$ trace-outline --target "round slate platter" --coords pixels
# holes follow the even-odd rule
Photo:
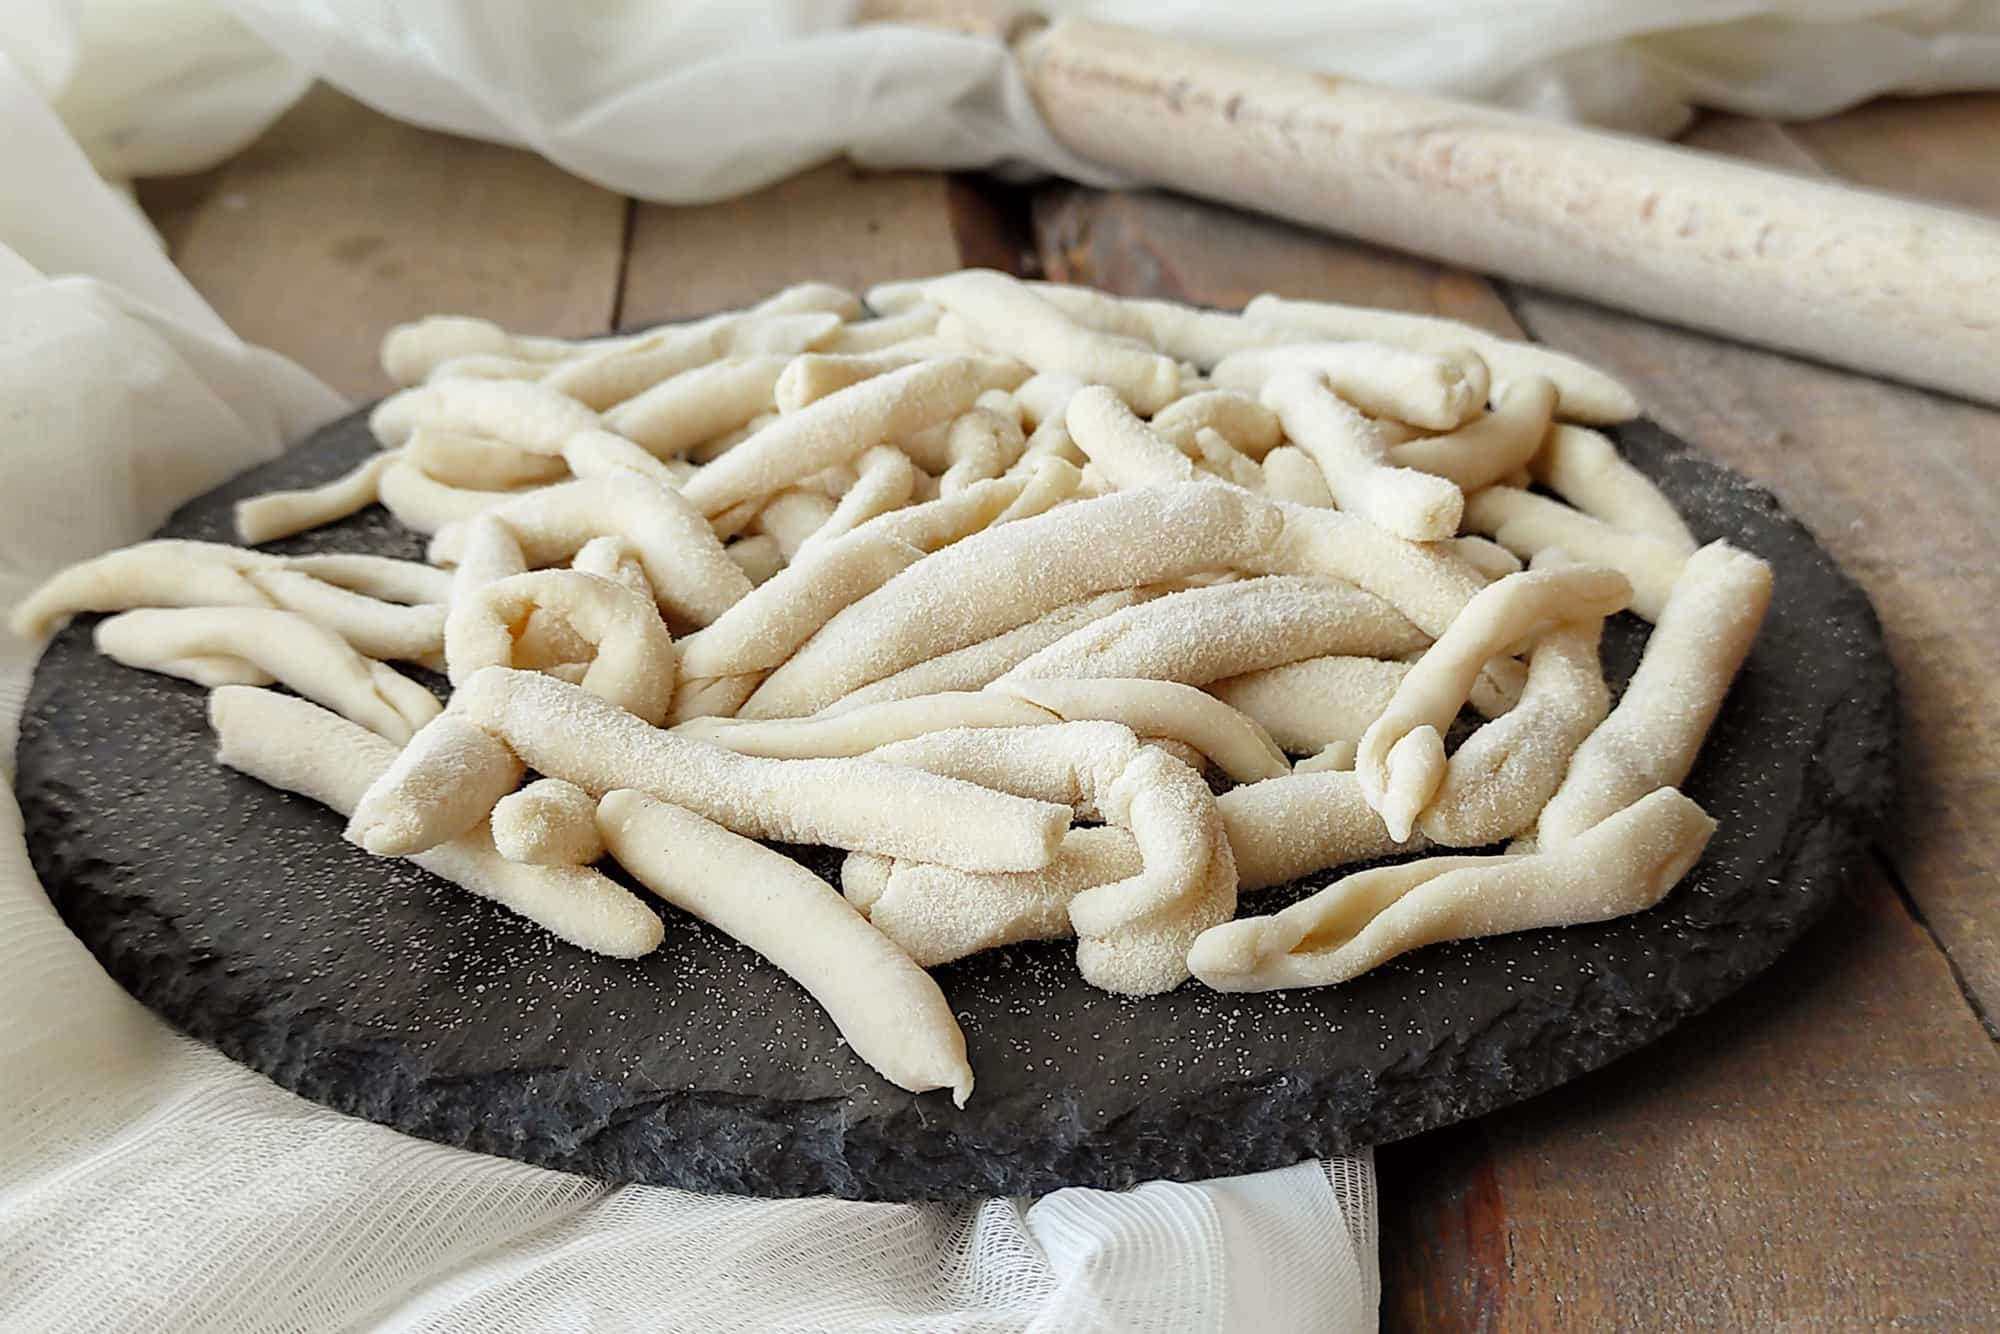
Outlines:
[[[1066,943],[1012,946],[938,970],[966,1033],[979,1084],[968,1108],[891,1088],[844,1048],[824,1015],[788,978],[718,932],[670,910],[665,945],[639,962],[591,956],[401,861],[372,858],[343,842],[334,813],[217,766],[198,687],[121,667],[93,653],[89,617],[61,632],[40,663],[21,730],[17,780],[33,862],[62,916],[118,981],[180,1028],[310,1099],[427,1138],[606,1179],[745,1193],[903,1199],[1039,1193],[1070,1184],[1111,1187],[1267,1169],[1409,1135],[1521,1099],[1609,1061],[1720,999],[1773,960],[1828,904],[1888,793],[1896,715],[1892,672],[1868,601],[1771,497],[1642,422],[1618,432],[1622,446],[1680,505],[1701,539],[1726,536],[1774,564],[1778,591],[1765,629],[1686,787],[1722,824],[1699,868],[1657,909],[1615,922],[1428,948],[1335,989],[1220,995],[1191,982],[1167,996],[1122,1000],[1081,983]],[[164,534],[228,541],[235,498],[329,479],[374,448],[359,413],[180,510]],[[374,509],[275,549],[419,555],[422,543]],[[1635,662],[1645,627],[1620,615],[1605,637],[1607,675],[1622,684]],[[1249,897],[1245,911],[1272,911],[1299,896],[1293,887]],[[839,854],[796,849],[814,871],[834,877]]]

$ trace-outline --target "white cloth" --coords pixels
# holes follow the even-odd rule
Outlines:
[[[592,0],[588,5],[499,0],[11,0],[0,8],[0,44],[48,95],[106,175],[163,174],[209,164],[235,152],[319,76],[387,114],[434,128],[531,147],[569,170],[628,194],[671,202],[709,201],[751,189],[843,152],[866,165],[1029,168],[1104,183],[1047,135],[1012,63],[992,41],[904,26],[849,27],[858,0]],[[1919,93],[2000,85],[2000,0],[1344,0],[1048,0],[1038,8],[1134,24],[1297,65],[1657,135],[1677,131],[1697,105],[1783,118],[1820,116],[1882,93]]]
[[[753,1200],[596,1182],[418,1141],[307,1103],[170,1030],[117,987],[58,919],[31,871],[13,791],[13,739],[35,649],[0,632],[0,1082],[0,1329],[28,1331],[485,1330],[1359,1330],[1372,1326],[1376,1304],[1373,1172],[1367,1156],[1194,1185],[1154,1183],[1125,1194],[1083,1189],[968,1206]],[[140,219],[91,169],[29,81],[0,54],[0,132],[6,136],[10,186],[0,199],[0,459],[0,613],[62,564],[149,534],[176,504],[274,451],[344,403],[295,365],[238,341],[169,264]]]

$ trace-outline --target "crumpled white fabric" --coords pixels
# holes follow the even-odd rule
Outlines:
[[[668,202],[708,201],[747,191],[844,152],[865,165],[1038,170],[1105,185],[1111,179],[1067,152],[1040,126],[1018,72],[994,42],[897,25],[850,26],[859,0],[594,0],[587,5],[501,0],[12,0],[0,10],[0,44],[51,99],[107,176],[164,174],[216,163],[249,141],[317,76],[390,115],[433,128],[530,147],[575,173],[625,193]],[[1318,0],[1049,0],[1035,9],[1137,25],[1296,65],[1649,134],[1674,133],[1698,105],[1786,119],[1824,115],[1876,95],[2000,86],[2000,0],[1349,0],[1337,5]]]
[[[597,1182],[431,1144],[309,1104],[171,1030],[115,986],[57,916],[33,875],[12,787],[14,739],[35,649],[0,632],[0,1329],[27,1331],[484,1330],[1357,1330],[1372,1327],[1376,1305],[1374,1173],[1366,1156],[1193,1185],[1154,1183],[1126,1193],[1080,1190],[966,1206],[755,1200]],[[346,404],[296,365],[237,340],[172,267],[137,214],[96,176],[29,79],[0,54],[0,132],[7,144],[9,183],[0,205],[0,614],[61,565],[149,534],[180,501],[269,455]]]

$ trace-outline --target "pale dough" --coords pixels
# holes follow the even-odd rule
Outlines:
[[[424,725],[346,808],[350,818],[343,837],[374,855],[397,856],[420,852],[466,833],[486,820],[499,800],[516,789],[523,775],[523,765],[498,739],[454,712],[446,711]]]
[[[453,378],[539,380],[558,363],[554,361],[539,361],[504,355],[475,353],[451,358],[437,363],[420,381],[425,382]]]
[[[1676,509],[1652,481],[1623,458],[1609,439],[1595,431],[1560,423],[1551,429],[1528,465],[1533,478],[1552,489],[1579,510],[1610,525],[1661,540],[1687,553],[1697,545]]]
[[[1548,798],[1560,785],[1576,748],[1604,719],[1611,704],[1597,653],[1603,620],[1595,617],[1566,621],[1547,630],[1530,651],[1528,675],[1518,703],[1511,710],[1476,729],[1450,757],[1442,783],[1416,825],[1438,846],[1476,847],[1508,839],[1532,827]]]
[[[1453,432],[1414,439],[1391,449],[1388,459],[1398,467],[1418,470],[1450,481],[1467,494],[1507,478],[1534,458],[1549,430],[1558,392],[1552,382],[1537,375],[1505,385],[1493,410]]]
[[[1194,445],[1199,466],[1223,480],[1253,491],[1264,490],[1265,481],[1262,469],[1246,455],[1236,449],[1221,435],[1207,426],[1196,429]]]
[[[1085,889],[1137,875],[1143,861],[1130,831],[1114,826],[1072,827],[1049,866],[1033,872],[987,874],[853,853],[843,863],[842,884],[847,897],[920,962],[928,966],[1018,940],[1063,938],[1074,934],[1067,913],[1068,902]],[[1217,799],[1243,893],[1286,883],[1314,872],[1425,846],[1421,836],[1399,846],[1364,800],[1351,772],[1317,776],[1304,774],[1236,787]],[[968,756],[975,747],[941,735],[888,751],[908,761],[966,777],[997,774],[994,764]],[[1080,789],[1072,769],[1021,784],[1057,800]],[[1027,769],[1019,755],[1004,770],[1019,783]],[[1093,750],[1115,750],[1115,742],[1093,741]]]
[[[842,883],[847,899],[922,967],[932,967],[988,949],[1026,940],[1063,939],[1073,935],[1068,905],[1083,890],[1136,876],[1142,865],[1138,848],[1129,831],[1111,825],[1070,829],[1050,866],[1031,872],[978,874],[935,865],[850,854],[843,865]]]
[[[1307,658],[1214,681],[1208,688],[1216,698],[1256,720],[1286,752],[1313,755],[1338,741],[1357,745],[1364,731],[1384,710],[1410,668],[1408,663],[1361,656],[1331,654]]]
[[[1322,377],[1338,396],[1367,414],[1434,430],[1453,430],[1476,416],[1485,404],[1484,385],[1453,355],[1414,352],[1378,343],[1360,342],[1323,342],[1291,344],[1236,352],[1219,363],[1211,374],[1215,385],[1257,394],[1271,378],[1285,371],[1302,371]]]
[[[970,1090],[963,1038],[924,966],[1012,941],[1074,935],[1084,978],[1120,994],[1151,995],[1198,975],[1230,990],[1335,982],[1430,941],[1610,916],[1656,902],[1699,855],[1713,824],[1673,787],[1685,778],[1769,601],[1769,567],[1721,543],[1699,551],[1668,500],[1603,437],[1570,423],[1632,416],[1631,395],[1581,362],[1447,321],[1262,296],[1241,316],[969,271],[875,288],[875,320],[843,288],[801,283],[748,310],[602,341],[519,337],[483,320],[440,317],[390,332],[383,364],[405,388],[370,414],[384,451],[330,484],[243,501],[237,519],[247,541],[299,532],[379,501],[453,570],[365,556],[280,557],[203,543],[153,542],[65,571],[23,603],[12,624],[36,635],[78,610],[117,611],[96,633],[111,657],[210,686],[226,762],[347,811],[352,840],[459,880],[589,949],[637,955],[662,939],[657,915],[586,865],[613,848],[646,885],[780,962],[821,999],[855,1050],[905,1088]],[[1516,836],[1508,858],[1439,858],[1352,876],[1276,916],[1231,922],[1237,895],[1359,860]],[[1626,602],[1658,626],[1615,712],[1596,655],[1603,617]],[[845,900],[752,838],[843,847]],[[452,707],[376,658],[450,667]],[[1490,719],[1447,757],[1443,734],[1467,702]],[[258,687],[278,681],[364,725]],[[1216,798],[1201,773],[1212,765],[1238,785]]]
[[[542,377],[541,384],[600,411],[621,405],[671,377],[724,358],[770,355],[789,357],[822,343],[841,327],[841,319],[830,312],[801,312],[761,317],[749,314],[715,317],[690,326],[670,327],[645,336],[639,343],[580,356],[555,367]]]
[[[1449,538],[1457,532],[1465,498],[1452,481],[1390,464],[1386,445],[1367,418],[1331,390],[1321,375],[1295,368],[1274,374],[1262,387],[1262,402],[1277,413],[1289,438],[1317,464],[1337,507],[1361,515],[1396,536],[1421,543]]]
[[[974,1087],[963,1035],[938,985],[829,886],[795,862],[690,811],[633,790],[613,790],[598,805],[598,823],[612,856],[654,893],[748,946],[798,981],[825,1010],[855,1054],[897,1086],[916,1092],[947,1087],[962,1107]]]
[[[1068,405],[1074,395],[1086,387],[1087,382],[1075,375],[1060,371],[1036,373],[1014,389],[1013,394],[1024,415],[1024,425],[1032,429],[1053,423],[1061,423],[1066,414]]]
[[[1182,450],[1154,434],[1111,389],[1103,385],[1090,385],[1076,392],[1070,399],[1064,417],[1071,439],[1114,488],[1125,489],[1193,481],[1193,464]]]
[[[670,726],[710,717],[732,718],[765,675],[759,671],[731,676],[700,678],[683,677],[676,690],[672,707],[666,722]]]
[[[402,446],[417,428],[428,427],[493,439],[536,453],[558,457],[568,437],[599,425],[598,414],[576,400],[534,381],[449,379],[403,390],[383,400],[370,414],[371,429],[385,447]]]
[[[567,563],[594,536],[615,535],[624,538],[640,561],[662,609],[700,625],[714,620],[751,591],[749,580],[722,550],[721,543],[700,516],[675,492],[635,473],[619,473],[569,482],[520,495],[489,511],[517,540],[530,567]],[[441,531],[431,544],[431,558],[438,563],[454,564],[464,544],[464,529],[456,526]]]
[[[584,866],[599,860],[607,851],[596,821],[597,802],[577,786],[559,780],[543,778],[501,798],[493,808],[490,820],[495,848],[510,861],[543,866]]]
[[[1426,647],[1426,637],[1383,601],[1346,583],[1289,576],[1268,576],[1171,593],[1094,620],[1017,664],[1001,681],[1113,677],[1170,680],[1198,686],[1251,671],[1329,654],[1399,655]]]
[[[1145,679],[1102,678],[1004,681],[988,688],[987,695],[999,692],[1026,701],[1066,721],[1104,720],[1123,724],[1142,737],[1171,739],[1186,744],[1236,782],[1248,783],[1289,773],[1290,763],[1269,734],[1252,719],[1198,689],[1175,682]]]
[[[1488,536],[1524,559],[1557,548],[1572,558],[1612,567],[1623,573],[1632,583],[1631,610],[1649,622],[1657,620],[1687,560],[1687,550],[1671,541],[1617,529],[1561,503],[1520,489],[1495,485],[1469,498],[1464,523],[1469,530]]]
[[[1660,788],[1559,849],[1526,856],[1432,858],[1354,874],[1272,916],[1241,919],[1208,930],[1193,946],[1188,961],[1197,978],[1220,991],[1249,991],[1339,984],[1411,950],[1439,942],[1604,920],[1647,909],[1660,901],[1696,863],[1716,824],[1696,804],[1672,788]]]
[[[453,711],[500,737],[518,758],[545,776],[563,778],[599,796],[619,786],[633,786],[696,811],[748,836],[879,852],[983,870],[1028,870],[1048,864],[1068,820],[1069,810],[861,759],[771,760],[740,755],[654,727],[590,693],[545,676],[489,667],[475,674],[453,697]]]
[[[672,466],[625,437],[603,430],[594,429],[574,435],[565,445],[562,457],[570,472],[577,478],[590,478],[629,472],[643,476],[665,489],[678,491],[683,479]]]
[[[383,470],[377,482],[379,502],[405,527],[424,535],[434,534],[455,523],[466,521],[520,496],[534,493],[517,490],[487,490],[458,487],[434,480],[404,458],[395,457]]]
[[[1559,386],[1559,415],[1567,420],[1598,424],[1622,422],[1638,416],[1638,404],[1629,390],[1595,367],[1540,344],[1498,337],[1468,324],[1441,318],[1324,302],[1286,299],[1265,293],[1252,299],[1243,310],[1247,321],[1296,331],[1298,335],[1369,340],[1437,354],[1459,347],[1474,349],[1500,380],[1513,381],[1541,375]]]
[[[891,446],[875,446],[858,459],[856,479],[822,523],[800,543],[793,556],[844,535],[868,520],[903,507],[910,501],[917,483],[918,471],[905,454]]]
[[[625,540],[613,534],[593,538],[581,547],[571,561],[571,569],[615,581],[642,597],[650,604],[657,603],[650,584],[636,554]],[[745,568],[745,562],[731,550],[731,557],[741,568]],[[745,544],[739,542],[731,545],[739,547]]]
[[[455,603],[470,598],[478,589],[499,580],[523,573],[528,567],[521,545],[509,528],[491,515],[481,515],[467,522],[459,534],[454,551],[456,565],[452,573],[449,600]]]
[[[818,716],[881,702],[947,691],[976,690],[991,683],[1029,657],[1080,627],[1160,594],[1160,590],[1143,588],[1110,591],[1081,599],[996,636],[913,665],[851,693],[827,706]]]
[[[1126,878],[1092,887],[1069,902],[1080,973],[1094,985],[1121,994],[1143,995],[1168,990],[1186,980],[1185,952],[1205,925],[1227,920],[1235,906],[1236,870],[1213,795],[1197,772],[1156,747],[1141,744],[1128,727],[1087,721],[1020,728],[952,729],[896,743],[871,753],[879,761],[952,776],[1025,797],[1061,802],[1129,830],[1139,853],[1140,869]]]
[[[1489,581],[1444,543],[1410,543],[1359,517],[1339,511],[1281,503],[1282,528],[1277,537],[1239,567],[1257,572],[1345,580],[1381,598],[1431,638],[1442,634],[1472,597]]]
[[[721,362],[689,369],[663,381],[605,413],[604,426],[661,457],[675,456],[735,431],[775,406],[775,388],[789,362],[783,357],[760,357]]]
[[[934,423],[953,419],[971,407],[980,392],[994,385],[990,362],[966,357],[920,363],[865,380],[780,417],[703,467],[683,488],[688,501],[705,515],[715,515],[743,500],[772,493],[836,463],[848,462],[876,444],[900,438]]]
[[[934,331],[940,313],[936,307],[921,302],[899,313],[845,325],[821,345],[826,353],[844,355],[864,354],[889,348],[909,340],[926,337]]]
[[[130,610],[101,622],[93,631],[97,650],[129,667],[166,672],[180,659],[233,658],[246,661],[295,692],[396,743],[402,743],[442,708],[427,689],[383,664],[362,656],[338,635],[293,612],[265,608],[203,607]]]
[[[1615,709],[1578,747],[1561,785],[1542,810],[1534,837],[1542,847],[1559,848],[1656,787],[1679,785],[1687,777],[1728,690],[1756,638],[1771,597],[1771,570],[1767,563],[1722,541],[1705,546],[1692,555],[1646,644],[1642,657]]]
[[[314,488],[266,493],[237,502],[234,508],[235,529],[243,542],[255,545],[312,529],[358,512],[377,501],[381,474],[394,460],[394,454],[375,454],[340,477]]]
[[[591,655],[581,686],[652,724],[663,722],[672,706],[676,681],[676,653],[671,636],[652,601],[615,580],[572,569],[530,571],[490,583],[453,602],[445,627],[446,661],[451,682],[458,687],[483,666],[523,666],[517,659],[517,630],[536,612],[550,613],[568,625],[585,642]]]
[[[337,634],[361,654],[376,659],[413,661],[432,668],[442,665],[446,608],[437,604],[401,605],[344,589],[296,569],[249,570],[247,576],[266,596],[272,605],[296,613]]]
[[[1152,346],[1169,357],[1206,369],[1237,351],[1305,337],[1251,323],[1239,315],[1160,300],[1116,296],[1087,287],[1049,282],[1028,283],[1031,291],[1082,325]]]
[[[1354,772],[1339,770],[1302,772],[1236,787],[1218,798],[1218,807],[1236,857],[1240,891],[1247,892],[1286,883],[1328,868],[1426,846],[1420,833],[1404,840],[1395,839],[1368,803]]]
[[[833,515],[837,504],[822,493],[799,486],[780,491],[761,507],[750,527],[757,533],[771,537],[777,544],[782,555],[789,561]]]
[[[898,351],[879,350],[868,353],[818,353],[799,356],[790,360],[776,381],[773,397],[779,413],[794,412],[834,392],[878,375],[914,364],[927,358]]]
[[[1471,535],[1450,539],[1448,545],[1453,552],[1488,580],[1496,580],[1525,568],[1523,561],[1513,553],[1488,538]]]
[[[1293,767],[1294,774],[1303,774],[1332,771],[1349,771],[1353,769],[1358,748],[1356,742],[1344,739],[1331,740],[1320,750],[1297,761]]]
[[[1279,523],[1275,512],[1237,488],[1202,484],[1127,492],[1070,504],[972,535],[918,562],[829,620],[791,659],[777,668],[745,705],[744,717],[781,717],[808,714],[856,689],[927,658],[986,639],[1095,592],[1137,586],[1234,563],[1267,545]],[[1156,540],[1163,531],[1177,534],[1171,543]]]
[[[570,470],[562,457],[530,451],[492,439],[431,427],[418,427],[399,450],[376,456],[380,458],[399,457],[430,479],[450,486],[472,490],[503,491],[561,480]]]
[[[1043,513],[1074,497],[1080,497],[1083,489],[1083,473],[1074,465],[1061,457],[1046,456],[1030,460],[1026,470],[997,480],[1001,482],[1026,479],[1019,494],[994,516],[988,527],[996,526]]]
[[[725,544],[725,553],[748,577],[753,587],[759,586],[779,573],[788,563],[776,540],[766,535],[754,535]]]
[[[1128,827],[1140,853],[1141,870],[1128,878],[1088,888],[1069,902],[1070,923],[1078,935],[1077,964],[1086,982],[1127,996],[1155,994],[1178,986],[1187,977],[1186,952],[1207,927],[1229,920],[1236,907],[1237,872],[1215,799],[1198,773],[1154,747],[1142,746],[1098,801],[1107,822]]]
[[[1318,464],[1298,446],[1287,444],[1271,449],[1262,459],[1263,492],[1273,500],[1301,507],[1328,508],[1334,506],[1334,497]]]
[[[1370,802],[1397,838],[1405,838],[1443,781],[1445,768],[1443,736],[1466,701],[1484,663],[1508,647],[1560,621],[1605,616],[1625,606],[1631,595],[1630,583],[1617,571],[1595,566],[1564,565],[1551,569],[1530,570],[1499,580],[1481,591],[1409,672],[1385,710],[1361,738],[1355,768]]]
[[[675,727],[676,732],[741,754],[783,759],[828,758],[860,755],[881,746],[947,728],[1009,727],[1058,722],[1058,715],[1049,709],[1006,694],[972,691],[932,694],[802,718],[756,721],[710,718],[692,720]]]
[[[1129,340],[1109,337],[1079,324],[1011,276],[988,270],[970,270],[935,279],[924,286],[924,298],[964,321],[983,346],[1027,364],[1038,372],[1063,372],[1110,388],[1134,410],[1148,416],[1179,395],[1179,371],[1173,359]]]
[[[497,323],[471,317],[435,315],[392,327],[382,341],[380,356],[382,368],[394,383],[405,386],[419,384],[440,364],[468,357],[497,357],[544,365],[566,354],[565,350],[545,349],[538,356]]]
[[[1025,450],[1025,440],[1016,419],[976,406],[952,423],[946,435],[944,447],[948,465],[938,480],[939,493],[946,496],[958,493],[976,482],[999,477],[1021,457]]]
[[[209,719],[218,739],[217,760],[267,784],[315,800],[345,815],[394,759],[395,745],[308,702],[266,690],[235,686],[216,690],[209,702]],[[638,898],[602,874],[585,868],[525,866],[499,856],[483,823],[410,859],[415,865],[528,919],[571,945],[616,958],[637,958],[656,948],[665,933],[659,917]]]
[[[925,556],[924,550],[897,536],[866,525],[844,536],[801,548],[798,559],[749,593],[714,622],[682,641],[681,670],[695,678],[731,676],[774,668],[788,659],[838,612],[883,585]]]
[[[1210,389],[1186,395],[1161,409],[1149,424],[1154,433],[1186,451],[1201,428],[1213,430],[1250,459],[1260,460],[1283,442],[1283,427],[1276,414],[1252,396],[1229,389]]]
[[[114,612],[147,607],[269,607],[269,599],[245,574],[252,569],[278,567],[279,558],[223,544],[159,538],[112,551],[57,572],[21,601],[9,616],[9,630],[25,638],[42,638],[71,616],[83,612]]]
[[[451,573],[420,562],[356,553],[327,553],[284,558],[284,567],[314,576],[324,582],[380,600],[407,605],[431,603],[442,604],[449,600],[452,580]]]

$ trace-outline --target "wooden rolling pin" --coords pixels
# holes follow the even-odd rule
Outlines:
[[[1111,25],[1066,19],[1020,36],[1015,49],[1048,127],[1072,152],[1130,176],[1659,318],[2000,405],[2000,221],[1878,193],[1829,184],[1694,151],[1279,66]]]

